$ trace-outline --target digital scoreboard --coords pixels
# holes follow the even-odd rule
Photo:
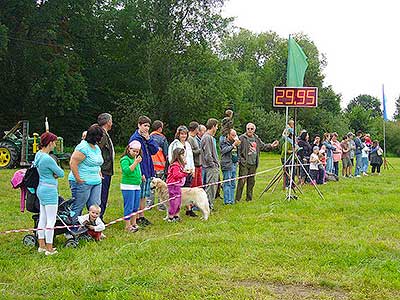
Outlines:
[[[317,107],[318,101],[318,87],[274,87],[274,93],[273,106],[276,107]]]

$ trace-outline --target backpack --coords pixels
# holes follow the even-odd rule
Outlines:
[[[39,184],[39,174],[37,169],[35,165],[32,165],[26,172],[23,181],[24,186],[28,188],[32,188],[37,189],[37,188]]]
[[[23,185],[27,188],[32,188],[36,190],[39,184],[39,174],[37,168],[37,166],[34,161],[29,169],[28,168],[23,179]],[[38,160],[37,164],[39,162]]]

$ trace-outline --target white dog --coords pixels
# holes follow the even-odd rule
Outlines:
[[[207,195],[205,191],[201,188],[195,187],[197,188],[188,188],[182,187],[182,201],[181,206],[184,207],[190,204],[193,204],[199,208],[203,215],[204,220],[208,219],[210,212],[209,204]],[[160,203],[161,202],[169,199],[168,187],[166,183],[162,180],[158,178],[153,178],[151,182],[151,188],[155,188],[159,198]],[[167,217],[168,219],[168,214],[169,200],[165,204],[167,208]]]

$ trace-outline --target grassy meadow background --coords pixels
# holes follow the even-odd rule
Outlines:
[[[221,199],[217,199],[217,209],[206,222],[184,216],[180,224],[171,224],[162,220],[164,213],[154,209],[146,215],[155,224],[133,234],[126,233],[121,222],[106,229],[107,238],[103,241],[82,243],[77,249],[63,249],[64,236],[57,236],[55,244],[59,251],[58,255],[47,257],[22,244],[23,233],[0,235],[0,299],[341,299],[400,299],[400,219],[399,180],[400,159],[391,157],[390,161],[396,169],[383,170],[383,175],[341,180],[337,182],[319,186],[326,200],[322,200],[310,185],[302,189],[304,193],[298,200],[286,201],[280,187],[258,199],[259,195],[276,171],[265,173],[256,177],[255,200],[249,203],[243,201],[233,206],[223,207]],[[11,190],[10,179],[15,170],[0,170],[0,231],[32,227],[31,212],[19,213],[19,190]],[[121,217],[123,212],[122,198],[119,189],[120,171],[118,167],[113,178],[106,221]],[[259,172],[279,165],[279,156],[263,153]],[[65,197],[70,196],[66,178],[60,180],[60,194]]]

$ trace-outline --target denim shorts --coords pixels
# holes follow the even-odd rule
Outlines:
[[[142,199],[143,198],[150,197],[151,193],[150,183],[151,183],[152,178],[146,178],[146,181],[142,182],[140,186],[141,188],[140,198]]]

